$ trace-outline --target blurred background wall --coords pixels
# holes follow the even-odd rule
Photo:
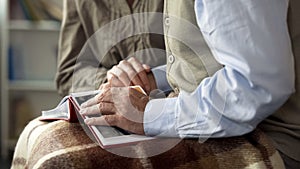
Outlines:
[[[1,168],[9,168],[15,145],[20,134],[29,121],[39,116],[42,110],[50,109],[56,106],[61,99],[58,95],[55,87],[54,78],[56,70],[57,56],[57,49],[61,18],[62,18],[62,0],[0,0],[0,30],[1,60],[0,64],[1,80],[1,101],[0,105],[1,113],[1,131]]]

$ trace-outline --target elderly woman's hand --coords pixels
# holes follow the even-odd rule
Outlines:
[[[149,66],[144,64],[142,64],[135,58],[133,57],[128,60],[124,60],[107,72],[107,76],[108,82],[100,86],[100,89],[102,89],[110,87],[120,87],[131,86],[135,86],[137,85],[142,87],[148,94],[154,89],[156,89],[156,83],[153,75],[151,71]]]

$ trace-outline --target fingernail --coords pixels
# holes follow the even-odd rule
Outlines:
[[[150,69],[150,66],[146,64],[143,64],[143,67],[146,69]]]
[[[87,104],[86,103],[82,103],[81,106],[83,108],[85,108]]]
[[[91,119],[85,119],[84,122],[88,125],[92,124],[91,123]]]

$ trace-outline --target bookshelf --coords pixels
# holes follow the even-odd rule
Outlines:
[[[9,90],[18,91],[36,91],[55,92],[56,90],[56,88],[54,82],[49,80],[50,81],[42,80],[14,80],[9,82]]]
[[[57,56],[57,48],[60,26],[60,22],[52,19],[31,19],[24,17],[20,17],[20,13],[13,5],[21,1],[31,3],[34,1],[22,0],[0,0],[0,46],[1,58],[0,62],[1,84],[1,102],[0,106],[1,110],[1,131],[1,156],[4,158],[9,158],[13,151],[19,135],[28,122],[40,115],[41,110],[51,109],[57,105],[61,98],[57,93],[54,80],[56,70]],[[39,0],[45,2],[53,2],[57,0]],[[10,16],[13,14],[18,13],[18,16]]]
[[[56,21],[37,21],[19,20],[11,20],[9,24],[9,29],[13,31],[48,31],[52,31],[56,32],[59,31],[59,23]]]

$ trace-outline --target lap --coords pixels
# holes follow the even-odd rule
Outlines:
[[[203,143],[200,142],[196,139],[185,139],[181,140],[174,146],[162,153],[154,156],[148,156],[153,148],[164,147],[165,143],[169,142],[176,139],[156,139],[149,142],[143,142],[133,146],[124,147],[124,150],[129,153],[135,153],[141,158],[132,158],[110,153],[114,151],[102,149],[87,136],[84,131],[78,123],[70,123],[63,121],[57,121],[49,123],[40,121],[36,119],[29,123],[23,131],[18,141],[15,151],[12,168],[59,168],[63,167],[74,168],[96,168],[100,166],[105,166],[111,168],[143,168],[147,167],[154,168],[196,168],[231,168],[279,168],[283,167],[283,163],[278,153],[266,136],[261,131],[257,130],[244,136],[231,138],[214,139],[210,139]]]

